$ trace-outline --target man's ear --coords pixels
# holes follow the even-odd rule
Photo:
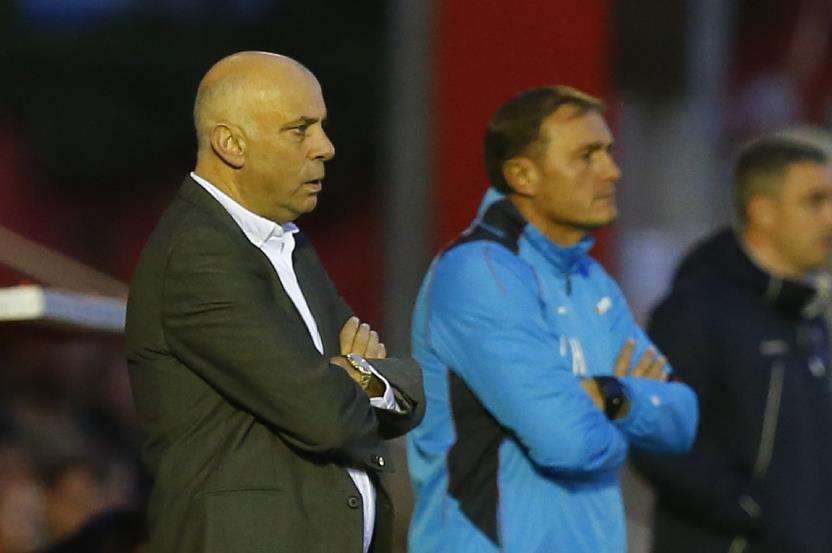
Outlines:
[[[503,176],[509,186],[515,193],[525,196],[533,196],[536,192],[539,179],[539,175],[536,165],[528,158],[518,156],[505,161],[502,167]]]
[[[237,128],[224,124],[218,124],[211,130],[211,145],[214,152],[226,163],[235,169],[239,169],[243,167],[245,163],[246,144],[241,132]]]

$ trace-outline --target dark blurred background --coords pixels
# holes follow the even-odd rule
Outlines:
[[[641,0],[633,2],[606,0],[364,0],[360,2],[312,0],[1,0],[0,17],[0,287],[34,284],[93,295],[120,297],[155,221],[195,161],[191,109],[197,82],[210,65],[231,52],[250,49],[280,52],[300,60],[320,78],[329,110],[329,132],[337,150],[318,209],[298,222],[311,236],[333,278],[356,311],[380,329],[394,350],[407,350],[409,311],[428,259],[467,225],[486,186],[480,156],[481,135],[492,112],[511,95],[528,86],[567,83],[607,99],[624,176],[620,187],[621,221],[603,232],[595,253],[620,280],[637,313],[642,316],[663,292],[677,258],[692,241],[729,218],[728,168],[735,145],[761,131],[797,125],[827,126],[832,120],[832,13],[825,0]],[[119,332],[92,331],[76,325],[6,321],[0,329],[0,553],[36,551],[68,539],[105,512],[125,515],[104,520],[111,527],[135,528],[141,542],[141,520],[129,517],[143,510],[150,484],[139,466],[135,424]],[[636,481],[627,481],[632,551],[646,550],[646,494]],[[399,501],[408,513],[409,488],[403,471]]]

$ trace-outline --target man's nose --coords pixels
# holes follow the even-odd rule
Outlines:
[[[313,158],[325,161],[327,161],[333,158],[335,154],[334,146],[329,138],[323,129],[321,129],[318,139],[311,153]]]
[[[616,182],[620,180],[621,174],[620,168],[611,154],[607,152],[606,157],[607,164],[605,164],[604,173],[605,179],[612,182]]]

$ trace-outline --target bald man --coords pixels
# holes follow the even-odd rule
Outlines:
[[[420,370],[412,359],[390,359],[376,332],[358,320],[332,284],[313,249],[293,221],[315,208],[333,147],[322,127],[327,112],[318,81],[306,68],[290,58],[268,53],[244,52],[223,59],[210,69],[199,85],[194,110],[198,149],[196,164],[145,246],[131,285],[127,319],[126,350],[135,401],[143,433],[143,458],[155,479],[149,512],[153,552],[389,552],[393,511],[384,483],[392,468],[385,441],[402,435],[419,423],[424,410]]]

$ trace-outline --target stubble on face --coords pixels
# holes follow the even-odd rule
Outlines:
[[[574,106],[568,105],[562,107],[542,121],[539,143],[535,145],[531,155],[538,169],[540,182],[537,193],[532,202],[546,234],[559,243],[574,243],[592,230],[608,225],[617,218],[616,185],[621,173],[611,155],[612,135],[602,115],[594,110],[581,110]]]
[[[832,166],[809,162],[795,163],[787,170],[784,183],[776,197],[776,220],[772,227],[773,239],[781,251],[783,257],[789,261],[795,273],[802,274],[821,268],[827,263],[832,252]]]
[[[326,110],[317,81],[310,75],[299,75],[294,87],[287,91],[285,87],[269,101],[260,103],[256,112],[256,131],[249,140],[249,154],[244,172],[249,188],[258,197],[263,210],[268,210],[268,217],[279,222],[290,221],[315,209],[325,173],[324,163],[332,157],[331,144],[323,131],[322,124],[326,117]]]

